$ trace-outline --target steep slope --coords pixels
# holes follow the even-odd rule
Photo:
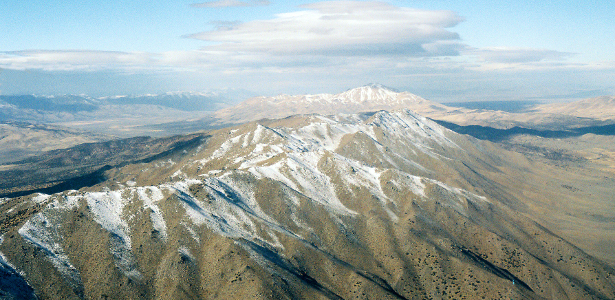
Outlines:
[[[523,193],[515,194],[522,176],[531,176],[534,167],[520,156],[454,133],[408,110],[368,114],[296,116],[280,120],[252,123],[213,132],[194,150],[174,152],[156,159],[109,170],[105,174],[108,180],[95,186],[49,195],[42,194],[2,200],[0,233],[1,273],[21,288],[3,289],[4,295],[28,297],[33,291],[42,298],[146,298],[169,299],[208,298],[235,299],[431,299],[449,298],[462,299],[543,298],[610,299],[615,297],[615,271],[518,212],[527,209]],[[507,180],[514,189],[503,184]]]
[[[446,110],[447,108],[440,104],[426,100],[416,95],[406,92],[397,92],[380,85],[368,85],[337,94],[293,95],[281,95],[274,97],[259,97],[251,98],[235,106],[216,111],[215,116],[220,119],[222,123],[243,123],[267,118],[274,119],[287,117],[292,115],[317,113],[324,115],[344,113],[372,112],[382,110],[411,109],[422,114],[436,110]]]
[[[18,195],[25,195],[37,192],[53,193],[71,188],[79,188],[85,185],[104,180],[103,171],[119,166],[142,161],[149,161],[173,151],[185,151],[193,146],[197,147],[203,137],[199,134],[154,139],[149,137],[139,137],[94,143],[85,143],[66,149],[51,150],[39,155],[5,165],[0,168],[0,197],[14,197]]]

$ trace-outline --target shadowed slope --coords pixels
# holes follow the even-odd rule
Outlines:
[[[217,130],[190,147],[107,170],[104,183],[51,195],[37,195],[3,200],[2,215],[31,211],[27,216],[3,221],[1,251],[41,297],[79,297],[78,290],[88,298],[152,298],[175,299],[204,298],[300,299],[324,297],[331,299],[526,298],[533,299],[554,298],[607,299],[615,297],[614,270],[521,214],[531,209],[530,195],[518,192],[530,187],[524,179],[541,175],[542,170],[518,154],[504,151],[493,145],[454,133],[408,110],[365,114],[325,116],[313,115],[258,122]],[[546,186],[544,195],[553,195],[551,188]]]

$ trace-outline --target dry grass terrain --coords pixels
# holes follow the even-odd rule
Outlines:
[[[610,192],[589,170],[583,174],[572,161],[568,167],[534,159],[445,129],[435,123],[407,111],[401,112],[326,117],[302,116],[254,123],[208,132],[195,145],[106,169],[102,181],[48,196],[38,194],[1,200],[2,274],[19,284],[2,290],[4,294],[27,296],[35,293],[42,298],[102,298],[203,299],[229,298],[276,299],[541,299],[614,299],[615,269],[570,242],[569,237],[581,237],[570,225],[558,228],[558,222],[567,222],[580,227],[596,225],[601,216],[610,224],[607,212],[582,224],[584,214],[609,202],[586,204]],[[161,141],[161,148],[172,149],[173,140]],[[597,230],[595,239],[606,233],[608,228]],[[564,211],[577,213],[566,220]]]
[[[522,299],[615,299],[615,192],[615,135],[609,111],[611,98],[605,97],[564,105],[542,106],[523,113],[447,107],[413,95],[371,86],[336,94],[256,98],[218,113],[218,119],[181,120],[182,113],[166,115],[159,109],[145,126],[137,120],[144,111],[103,117],[100,111],[85,111],[63,124],[133,134],[145,132],[178,133],[260,117],[267,109],[281,119],[264,120],[192,134],[161,138],[140,137],[66,147],[97,135],[82,135],[57,127],[31,125],[4,127],[4,145],[15,144],[15,151],[35,146],[50,152],[0,166],[0,298],[103,299]],[[361,114],[315,115],[316,110],[343,108]],[[395,109],[409,106],[439,123],[408,111]],[[594,118],[582,108],[602,111]],[[85,124],[87,114],[97,118]]]
[[[19,122],[0,122],[0,164],[17,161],[35,155],[39,155],[44,152],[50,150],[68,148],[79,144],[102,141],[110,138],[103,135],[90,133],[83,131],[71,129],[65,127],[45,125],[37,125]]]

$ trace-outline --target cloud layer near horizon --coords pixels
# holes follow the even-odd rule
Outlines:
[[[171,51],[160,53],[99,51],[94,50],[16,51],[0,53],[0,67],[9,69],[76,70],[120,69],[193,68],[230,72],[243,70],[286,69],[291,72],[308,68],[323,68],[344,63],[370,65],[366,59],[381,64],[394,59],[396,65],[402,65],[408,68],[414,63],[419,66],[424,63],[415,60],[442,57],[462,57],[447,62],[450,68],[492,69],[504,66],[508,68],[530,64],[544,66],[536,64],[545,61],[561,61],[572,54],[549,50],[501,48],[476,49],[462,43],[459,35],[451,29],[464,20],[456,12],[436,10],[421,10],[395,6],[380,2],[330,1],[303,5],[299,11],[280,14],[269,20],[259,20],[243,23],[226,23],[214,30],[193,34],[188,36],[210,43],[200,50],[186,51]],[[224,0],[201,3],[194,6],[210,7],[246,5],[265,5],[268,1],[251,1]],[[447,65],[439,61],[436,65],[441,69]]]
[[[37,50],[0,52],[0,68],[18,70],[69,71],[103,71],[157,73],[207,74],[208,78],[225,78],[231,83],[245,81],[241,76],[247,75],[257,78],[267,77],[271,80],[283,80],[315,78],[331,82],[331,76],[353,78],[362,83],[374,81],[386,82],[419,76],[445,76],[467,72],[481,72],[487,81],[489,72],[497,71],[608,70],[615,70],[615,64],[611,62],[590,64],[575,63],[568,61],[574,54],[545,49],[492,47],[488,48],[476,48],[465,44],[454,28],[465,20],[455,12],[442,10],[422,10],[395,6],[380,2],[348,1],[329,1],[303,5],[297,11],[279,14],[270,19],[241,23],[223,22],[215,29],[188,36],[203,41],[204,45],[201,49],[188,51],[170,51],[158,53],[85,50]],[[248,1],[225,0],[199,3],[195,7],[218,7],[266,5],[269,1]]]

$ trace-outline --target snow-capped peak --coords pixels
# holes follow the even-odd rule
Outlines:
[[[367,101],[376,101],[380,102],[390,100],[392,100],[397,97],[399,93],[393,90],[378,84],[372,84],[352,89],[334,96],[335,99],[345,100],[348,101],[361,103]]]
[[[267,118],[281,118],[298,114],[310,114],[315,113],[323,115],[330,115],[340,113],[348,113],[371,112],[386,110],[410,109],[416,111],[421,111],[442,105],[424,99],[416,95],[406,92],[397,92],[380,84],[371,84],[336,94],[288,95],[281,95],[274,97],[258,97],[249,99],[233,107],[225,108],[215,113],[217,117],[227,123],[242,123]]]
[[[345,92],[347,92],[355,90],[383,90],[396,93],[399,93],[399,91],[393,88],[377,83],[371,83],[355,88],[350,89]]]

